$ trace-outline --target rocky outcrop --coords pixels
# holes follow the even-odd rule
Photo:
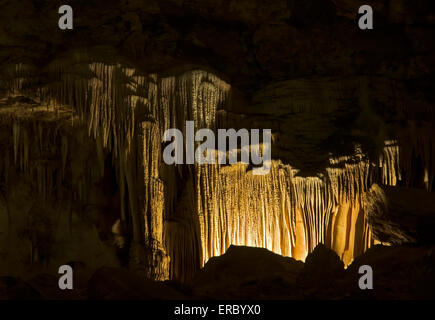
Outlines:
[[[191,292],[197,297],[224,299],[319,299],[323,300],[350,299],[432,299],[435,295],[435,275],[433,247],[385,246],[377,245],[369,249],[355,260],[346,270],[335,252],[319,244],[308,256],[305,263],[283,258],[263,249],[242,247],[231,247],[225,255],[211,259],[202,270],[198,272],[191,284]],[[371,267],[373,271],[373,290],[361,290],[358,283],[361,276],[359,269],[363,264]]]
[[[373,185],[367,196],[368,200],[366,204],[368,217],[368,222],[375,238],[382,242],[394,244],[412,243],[422,245],[434,243],[433,234],[435,223],[435,199],[432,193],[421,189],[414,189],[402,187],[381,187],[377,185]]]
[[[268,298],[275,296],[280,297],[291,293],[279,289],[279,287],[286,288],[290,287],[295,284],[298,275],[303,266],[302,262],[275,254],[265,249],[261,248],[234,246],[230,246],[225,254],[221,256],[211,258],[207,263],[202,270],[198,271],[194,278],[189,284],[193,295],[199,297],[211,299],[226,299],[230,298],[243,299],[247,299],[256,296],[257,299]]]
[[[341,293],[341,283],[345,275],[344,264],[333,250],[326,248],[324,245],[320,244],[307,256],[304,267],[298,277],[298,284],[299,292],[303,292],[304,296],[316,297],[319,292],[321,296],[318,298],[328,296],[332,299]]]

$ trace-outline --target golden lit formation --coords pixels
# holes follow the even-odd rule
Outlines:
[[[45,71],[57,80],[39,88],[37,98],[55,113],[66,116],[65,106],[71,106],[69,115],[72,125],[86,125],[88,134],[95,140],[100,165],[99,172],[85,172],[77,178],[80,182],[79,199],[87,189],[86,175],[104,175],[104,154],[111,152],[120,190],[121,208],[120,219],[131,228],[133,240],[131,252],[138,263],[144,251],[153,256],[148,271],[150,276],[157,279],[175,278],[185,280],[212,257],[223,254],[231,244],[263,247],[279,254],[303,260],[319,243],[323,243],[337,252],[346,265],[375,243],[366,220],[366,203],[363,199],[380,170],[381,180],[384,184],[395,185],[402,179],[400,172],[406,161],[402,162],[398,154],[406,160],[408,156],[402,153],[396,141],[388,141],[377,165],[370,163],[357,146],[353,155],[339,158],[331,157],[327,171],[312,177],[298,177],[298,170],[277,160],[273,160],[270,174],[256,177],[246,164],[239,163],[231,166],[218,165],[167,166],[162,160],[161,136],[169,127],[184,130],[185,120],[195,120],[195,127],[215,129],[225,126],[225,110],[231,100],[231,86],[209,72],[195,70],[174,76],[141,75],[134,69],[100,63],[79,63],[78,59],[74,63],[55,62]],[[44,142],[43,133],[56,140],[55,132],[51,135],[40,130],[40,135],[28,135],[16,118],[13,125],[14,157],[25,171],[28,166],[28,148],[30,144]],[[35,71],[20,64],[11,69],[9,87],[14,94],[26,94],[26,90],[35,86],[31,76]],[[52,175],[42,163],[38,174],[42,191],[48,188]],[[424,164],[431,156],[425,142],[409,142],[421,153]],[[427,186],[431,186],[434,168],[425,166]],[[68,151],[68,139],[62,135],[63,159]],[[178,185],[178,177],[183,177],[183,186]]]

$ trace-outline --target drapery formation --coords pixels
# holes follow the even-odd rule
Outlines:
[[[346,265],[375,242],[368,226],[362,198],[374,181],[395,186],[401,179],[410,185],[415,177],[415,155],[418,154],[418,166],[429,191],[433,183],[433,136],[412,135],[387,142],[378,163],[371,163],[357,146],[353,155],[342,157],[331,157],[327,171],[312,177],[298,177],[298,169],[273,159],[270,174],[255,176],[248,165],[240,163],[233,165],[166,165],[162,159],[163,146],[162,141],[163,132],[170,128],[179,128],[185,136],[185,121],[193,119],[196,129],[207,128],[215,130],[225,122],[225,112],[231,100],[231,88],[228,84],[209,72],[195,70],[175,76],[141,75],[134,69],[117,65],[56,61],[43,72],[51,82],[41,82],[32,69],[23,65],[17,65],[8,70],[9,81],[5,84],[12,94],[28,94],[55,110],[74,126],[86,126],[87,133],[95,142],[99,170],[86,170],[86,163],[75,184],[79,200],[91,184],[85,180],[88,175],[104,175],[104,156],[111,153],[120,191],[121,206],[120,219],[131,233],[130,265],[143,269],[148,276],[157,279],[174,279],[185,281],[210,258],[224,253],[230,244],[265,247],[277,253],[303,260],[318,243],[325,243],[336,251]],[[12,148],[0,163],[0,173],[6,178],[10,160],[25,171],[34,162],[29,157],[29,147],[50,143],[51,139],[61,139],[60,155],[62,166],[76,155],[68,155],[68,138],[59,131],[44,131],[38,123],[22,125],[22,121],[3,117],[2,123],[11,126]],[[49,163],[35,166],[43,195],[54,188]],[[64,106],[71,106],[69,117]],[[62,182],[62,174],[56,177]]]

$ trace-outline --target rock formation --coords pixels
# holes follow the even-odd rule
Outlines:
[[[1,49],[0,56],[0,150],[0,259],[0,274],[20,276],[30,269],[51,270],[68,261],[83,261],[91,268],[126,266],[147,278],[188,283],[205,264],[234,246],[259,247],[303,262],[320,243],[333,250],[346,266],[375,244],[434,243],[426,224],[433,225],[433,211],[413,212],[406,202],[433,198],[435,167],[433,93],[433,57],[430,53],[434,6],[425,1],[430,10],[401,0],[398,6],[384,0],[373,6],[379,12],[376,29],[368,36],[354,27],[354,6],[348,1],[277,1],[267,6],[257,1],[162,1],[95,2],[93,7],[77,4],[76,28],[70,33],[49,31],[56,25],[56,2],[23,1],[27,13],[21,27],[10,32],[7,27],[18,8],[8,0],[0,17]],[[192,120],[197,128],[273,129],[271,173],[257,177],[249,164],[166,165],[162,159],[164,130],[179,128],[185,137],[185,121]],[[37,23],[39,14],[53,11],[44,22]]]

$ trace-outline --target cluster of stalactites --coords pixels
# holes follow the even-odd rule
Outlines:
[[[388,141],[381,155],[379,165],[382,171],[382,183],[386,185],[395,186],[400,184],[409,187],[424,187],[429,193],[433,190],[435,171],[435,145],[434,130],[431,128],[422,128],[411,134],[406,135],[401,135],[398,140]]]
[[[383,151],[380,156],[379,163],[379,167],[381,168],[382,176],[382,183],[386,185],[395,186],[401,178],[400,165],[400,156],[399,147],[397,141],[386,141]]]
[[[192,71],[176,76],[141,75],[134,69],[100,63],[93,63],[80,66],[54,62],[48,70],[54,80],[38,90],[42,102],[72,105],[81,123],[87,125],[88,133],[96,142],[100,167],[104,168],[104,150],[111,150],[114,156],[120,188],[122,203],[128,203],[128,209],[122,205],[122,219],[131,221],[135,240],[142,240],[159,250],[169,249],[171,260],[185,266],[194,266],[197,258],[203,264],[212,256],[223,254],[230,244],[264,247],[280,254],[303,260],[318,243],[325,243],[335,250],[347,264],[374,242],[365,219],[361,198],[373,182],[373,166],[358,150],[351,156],[330,159],[330,165],[325,174],[317,177],[298,177],[295,169],[274,160],[270,173],[263,176],[254,176],[247,165],[241,163],[229,166],[211,165],[195,165],[192,177],[193,206],[185,211],[195,212],[199,224],[200,254],[192,253],[191,247],[196,245],[193,221],[173,214],[176,196],[174,173],[162,164],[160,141],[164,131],[170,128],[178,128],[185,134],[185,120],[193,120],[197,129],[202,128],[216,129],[217,116],[229,101],[230,86],[214,75],[203,71]],[[429,190],[433,183],[434,168],[431,164],[433,158],[433,137],[417,135],[410,143],[401,145],[394,142],[387,142],[377,167],[380,171],[383,184],[396,185],[401,179],[410,180],[416,154],[422,159],[424,171],[424,180]],[[14,157],[25,169],[29,161],[24,147],[25,135],[15,123],[13,127]],[[8,83],[15,93],[30,85],[25,79],[32,72],[21,65],[15,68],[16,77]],[[156,277],[166,278],[166,274]]]
[[[72,105],[80,119],[88,124],[90,136],[96,139],[100,135],[105,148],[114,149],[115,154],[130,150],[137,123],[142,121],[139,117],[154,120],[159,126],[161,133],[170,128],[178,128],[183,131],[185,120],[193,120],[198,128],[213,128],[215,124],[215,117],[217,109],[224,107],[228,101],[230,86],[216,76],[208,72],[197,70],[186,72],[177,76],[161,77],[155,74],[139,75],[135,69],[124,67],[118,64],[111,65],[99,62],[82,64],[78,62],[70,63],[61,60],[52,62],[46,70],[51,81],[42,85],[37,81],[31,79],[37,79],[36,72],[29,66],[21,64],[14,65],[7,70],[7,86],[11,93],[22,93],[27,87],[38,93],[40,101],[56,104]]]
[[[62,190],[60,187],[65,177],[67,163],[69,140],[69,136],[63,131],[62,127],[52,122],[32,121],[16,118],[9,121],[7,128],[11,129],[11,141],[3,141],[3,155],[0,159],[0,179],[4,180],[5,185],[9,183],[9,175],[12,170],[19,170],[32,179],[30,181],[36,185],[36,189],[44,200],[52,196],[59,196],[54,191],[60,192]]]
[[[297,170],[274,160],[270,174],[263,176],[255,176],[248,170],[248,166],[240,163],[232,166],[207,165],[197,167],[197,206],[201,230],[201,239],[203,251],[202,263],[206,262],[210,257],[223,254],[230,244],[265,247],[277,253],[303,260],[308,253],[319,243],[325,243],[335,250],[347,265],[356,256],[376,242],[370,231],[365,211],[369,209],[366,195],[374,181],[389,185],[397,185],[402,179],[402,171],[406,174],[415,170],[406,167],[416,155],[422,160],[424,171],[424,182],[426,186],[431,187],[433,174],[431,164],[433,158],[430,137],[418,138],[413,144],[412,155],[402,151],[407,146],[399,147],[397,141],[387,141],[378,163],[371,163],[358,147],[352,156],[330,157],[330,165],[326,170],[326,174],[315,177],[298,177]]]
[[[2,85],[9,90],[12,95],[18,94],[29,93],[32,97],[34,94],[33,90],[39,81],[38,77],[36,75],[35,70],[32,66],[21,63],[6,66],[2,71]]]
[[[400,169],[403,171],[402,178],[406,186],[420,185],[423,184],[427,191],[431,192],[433,190],[435,173],[435,130],[431,127],[422,127],[424,128],[415,129],[410,134],[400,137]]]
[[[202,128],[215,129],[217,111],[224,108],[229,100],[230,86],[211,73],[198,70],[187,72],[178,76],[160,77],[154,74],[148,75],[141,75],[134,69],[100,63],[81,64],[77,61],[58,60],[52,63],[47,69],[49,82],[42,86],[34,85],[33,90],[37,92],[39,101],[47,104],[72,106],[74,111],[72,119],[78,119],[79,125],[87,125],[88,133],[96,142],[96,151],[102,175],[104,168],[105,150],[111,151],[114,159],[121,197],[121,211],[121,218],[132,225],[133,237],[136,242],[144,241],[153,248],[160,250],[164,241],[174,249],[179,240],[172,237],[164,237],[164,221],[169,219],[173,210],[176,193],[174,189],[173,173],[168,174],[163,168],[161,156],[160,144],[164,131],[170,128],[178,128],[185,134],[185,121],[193,120],[197,129]],[[34,76],[21,65],[13,69],[8,83],[11,93],[22,92],[26,86],[32,87],[25,80]],[[185,234],[176,223],[173,228],[165,228],[171,232]],[[165,271],[156,278],[166,278]],[[172,170],[182,170],[176,167]]]
[[[273,161],[270,173],[262,176],[253,175],[246,164],[239,163],[231,166],[207,165],[197,167],[197,207],[200,223],[203,254],[202,261],[203,265],[210,257],[223,254],[231,244],[263,247],[280,254],[302,260],[313,250],[318,243],[325,243],[335,250],[346,263],[350,263],[356,254],[360,254],[372,244],[372,238],[365,222],[364,211],[361,205],[361,197],[369,185],[370,164],[361,160],[350,164],[348,160],[340,167],[328,168],[326,176],[312,177],[299,177],[296,170],[277,161]],[[346,159],[330,159],[335,165],[342,162]]]

